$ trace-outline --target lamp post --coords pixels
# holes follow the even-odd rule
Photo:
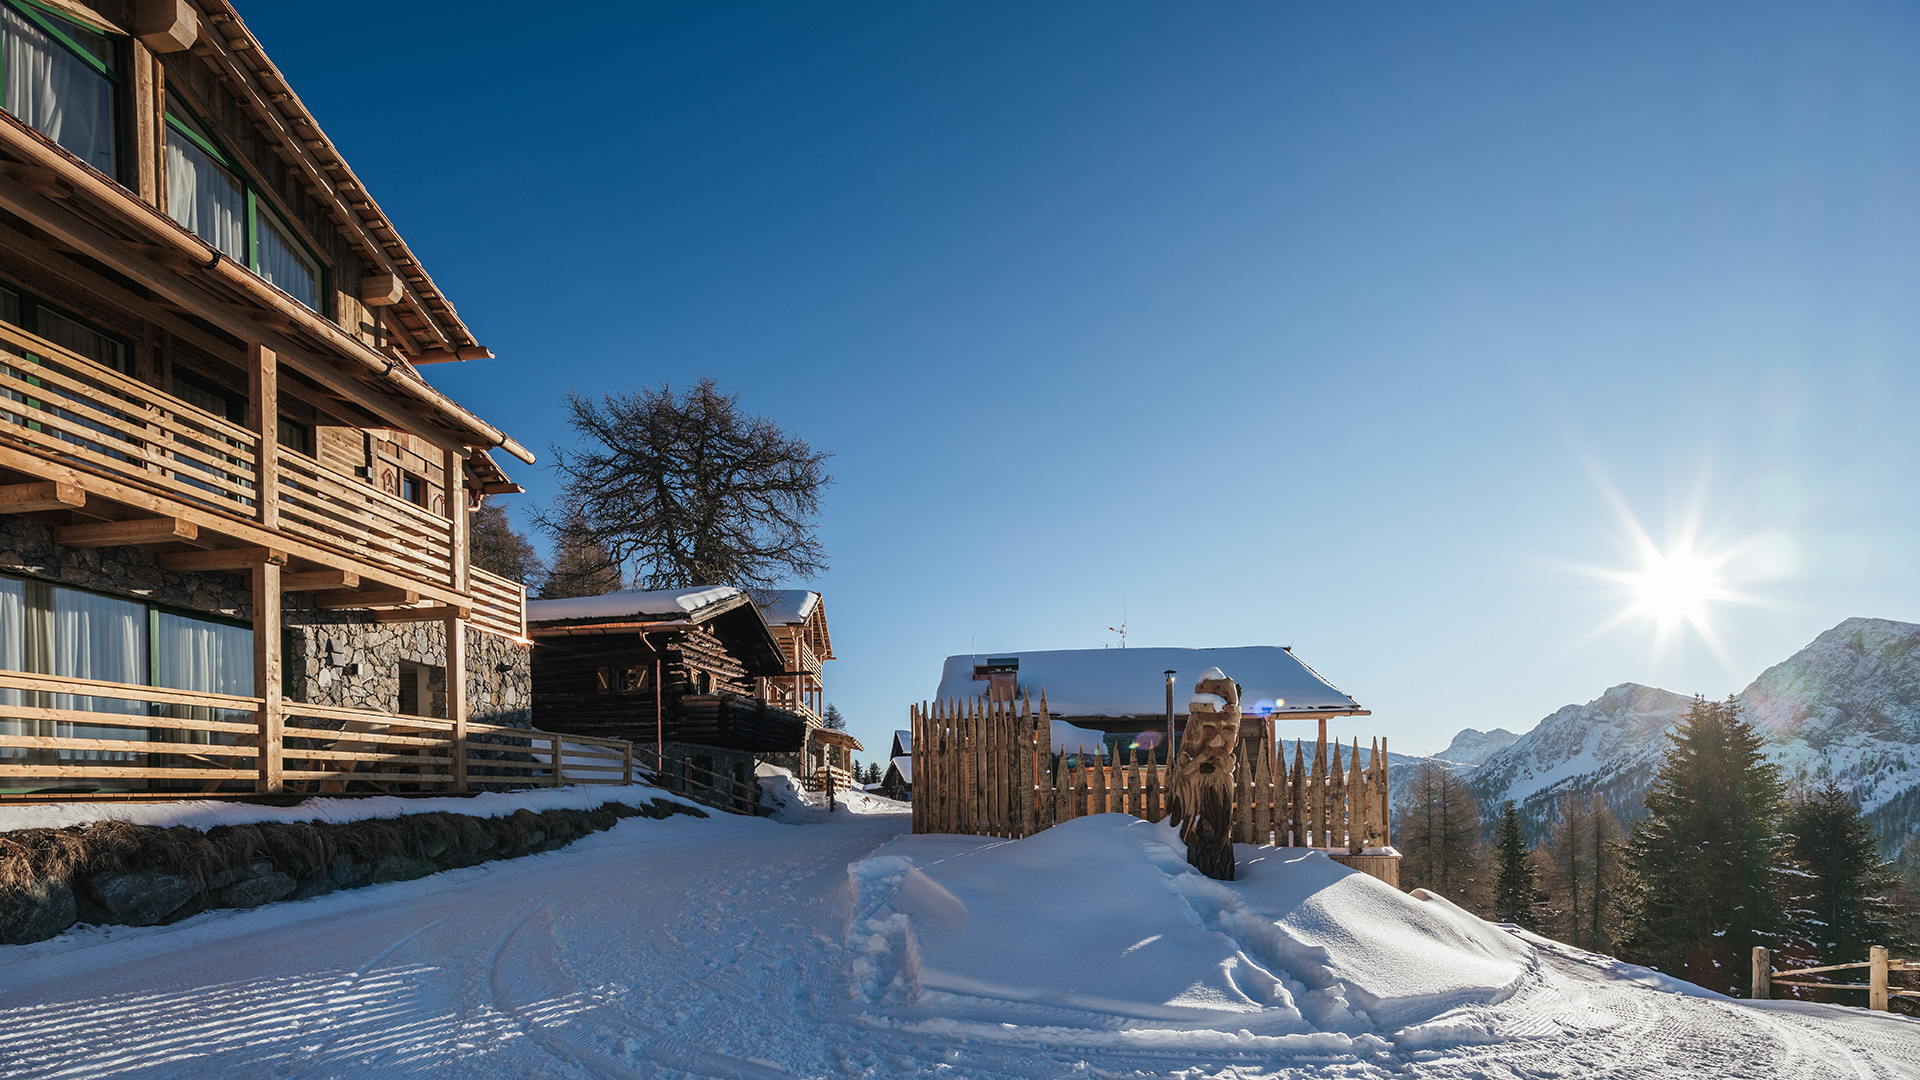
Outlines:
[[[1164,672],[1165,683],[1166,763],[1170,768],[1174,759],[1173,734],[1173,725],[1174,677],[1177,672],[1173,669],[1168,669]]]

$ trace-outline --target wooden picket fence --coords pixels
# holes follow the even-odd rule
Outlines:
[[[1052,749],[1051,722],[1043,690],[1037,709],[1030,697],[1016,702],[976,697],[920,704],[911,708],[912,831],[1019,838],[1081,816],[1117,811],[1156,822],[1166,815],[1167,766],[1141,762],[1132,750],[1124,763],[1097,747]],[[1291,768],[1280,756],[1265,724],[1249,717],[1262,728],[1259,738],[1242,740],[1234,775],[1234,842],[1362,851],[1390,846],[1387,766],[1384,740],[1376,742],[1363,766],[1357,739],[1343,764],[1340,744],[1327,742],[1323,728],[1311,763],[1297,741]]]

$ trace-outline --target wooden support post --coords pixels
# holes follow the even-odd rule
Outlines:
[[[249,343],[250,418],[252,430],[256,438],[255,515],[262,528],[278,530],[280,504],[277,478],[279,470],[278,449],[279,410],[278,405],[277,358],[275,352],[257,343]]]
[[[260,793],[276,793],[284,791],[282,755],[284,704],[282,693],[282,654],[280,565],[264,561],[251,565],[254,671],[254,694],[263,700],[257,718],[258,777],[255,790]]]
[[[564,773],[562,759],[562,742],[560,734],[553,734],[550,739],[551,755],[551,786],[556,787],[562,786]]]
[[[624,741],[623,746],[623,770],[622,783],[626,786],[632,786],[634,782],[634,747],[630,741]]]
[[[451,724],[449,738],[451,745],[453,791],[464,792],[468,790],[468,714],[466,629],[465,614],[457,610],[447,614],[442,623],[445,643],[446,718]],[[629,779],[630,783],[630,757],[629,753]]]
[[[448,448],[443,451],[444,493],[450,540],[449,557],[449,587],[462,594],[470,592],[469,569],[469,527],[465,479],[465,451]]]
[[[1770,994],[1771,969],[1770,950],[1763,946],[1754,946],[1752,950],[1751,987],[1750,998],[1760,1000],[1770,999]]]
[[[1885,1012],[1889,1011],[1889,950],[1883,945],[1873,945],[1870,949],[1869,1010]]]

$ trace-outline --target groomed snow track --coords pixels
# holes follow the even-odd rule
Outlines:
[[[1231,1032],[1184,1032],[1181,1043],[1128,1045],[1111,1032],[1049,1028],[1038,1014],[1022,1024],[936,1023],[862,1004],[850,993],[852,957],[845,943],[853,894],[846,869],[904,830],[899,816],[839,815],[829,823],[793,826],[746,818],[631,820],[558,852],[246,912],[212,912],[169,927],[78,932],[47,943],[0,950],[0,1077],[812,1077],[1317,1076],[1518,1077],[1558,1076],[1920,1077],[1920,1023],[1854,1010],[1780,1003],[1762,1007],[1676,992],[1660,977],[1542,942],[1537,976],[1501,1004],[1458,1008],[1420,1025],[1356,1041],[1290,1048]],[[967,1013],[994,1015],[996,1002],[974,1001]]]

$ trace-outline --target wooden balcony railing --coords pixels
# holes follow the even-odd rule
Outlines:
[[[281,447],[278,458],[280,465],[280,512],[284,525],[297,525],[304,538],[408,577],[460,587],[452,579],[452,522],[355,479],[340,477],[299,452]]]
[[[469,570],[472,601],[471,624],[477,627],[521,639],[526,639],[526,586],[477,567]]]
[[[261,441],[255,433],[99,363],[0,322],[0,442],[73,467],[247,522],[259,519],[256,474]],[[379,490],[358,478],[337,474],[299,452],[279,447],[275,459],[281,529],[305,541],[414,580],[464,592],[468,583],[456,579],[453,529],[465,525]]]
[[[245,518],[253,516],[257,436],[245,429],[99,364],[0,322],[0,439],[72,466],[121,479],[192,503]]]
[[[635,751],[626,741],[552,733],[532,728],[469,722],[463,739],[451,720],[288,702],[280,740],[259,746],[261,698],[202,693],[53,676],[0,672],[0,802],[62,795],[176,797],[252,793],[267,764],[277,761],[290,789],[317,792],[444,792],[476,787],[532,787],[633,783]]]

